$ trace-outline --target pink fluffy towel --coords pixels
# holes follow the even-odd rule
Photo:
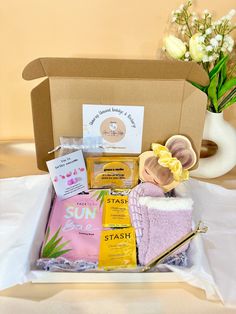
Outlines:
[[[139,203],[142,209],[143,225],[143,235],[140,242],[139,249],[139,261],[141,265],[145,265],[151,261],[151,260],[159,255],[192,230],[192,209],[193,203],[192,199],[188,198],[172,197],[174,198],[156,197],[144,196],[139,198]],[[185,251],[189,245],[185,245],[173,254]]]
[[[132,223],[132,225],[135,229],[136,235],[136,240],[138,248],[139,249],[140,242],[143,235],[143,218],[144,220],[142,207],[139,203],[139,198],[142,197],[146,196],[155,197],[164,197],[164,193],[162,189],[153,183],[146,182],[138,185],[134,188],[131,191],[129,195],[129,210]]]

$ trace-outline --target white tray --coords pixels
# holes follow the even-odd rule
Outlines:
[[[79,273],[57,272],[51,272],[35,270],[31,270],[31,275],[33,276],[32,283],[155,283],[160,282],[164,283],[175,282],[182,282],[182,280],[177,274],[173,272],[145,273],[102,273],[91,272]]]

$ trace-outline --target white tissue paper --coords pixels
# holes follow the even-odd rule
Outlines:
[[[204,289],[208,299],[219,299],[227,305],[232,306],[236,305],[236,223],[236,190],[228,190],[218,186],[191,179],[182,184],[176,189],[178,196],[192,197],[194,204],[194,222],[201,220],[210,228],[206,234],[198,235],[191,243],[190,252],[191,267],[187,268],[167,265],[169,269],[176,272],[184,281],[194,286]],[[0,290],[11,286],[32,280],[30,270],[34,266],[44,235],[52,194],[52,186],[48,175],[40,175],[18,178],[4,179],[0,180]]]
[[[191,268],[183,270],[177,267],[169,266],[171,270],[175,271],[188,283],[201,288],[205,290],[208,299],[213,299],[218,297],[226,306],[236,306],[236,269],[235,265],[236,261],[236,190],[229,190],[219,186],[192,179],[181,184],[176,190],[178,196],[187,196],[192,198],[194,202],[194,208],[193,217],[195,222],[202,220],[208,227],[208,233],[198,236],[192,241],[190,255],[194,265]]]
[[[52,196],[52,187],[49,175],[32,176],[4,179],[0,179],[0,290],[29,281],[30,269],[32,265],[39,256],[34,256],[40,249],[45,230],[42,226],[46,226],[48,215],[48,209],[46,212],[45,208],[49,209]],[[32,247],[37,248],[32,250]]]

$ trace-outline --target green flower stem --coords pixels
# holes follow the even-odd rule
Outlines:
[[[189,17],[188,13],[186,9],[184,9],[184,17],[185,21],[189,34],[190,35],[188,35],[190,39],[192,36],[191,27],[190,29],[189,22]]]

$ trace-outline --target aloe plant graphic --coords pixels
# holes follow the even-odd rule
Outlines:
[[[62,235],[60,238],[59,236],[61,229],[61,225],[56,232],[51,238],[49,241],[50,230],[49,226],[46,232],[45,239],[45,240],[43,245],[41,254],[41,258],[56,258],[62,255],[67,253],[73,249],[63,249],[70,241],[61,242],[63,239]]]
[[[106,195],[109,195],[109,191],[107,190],[96,190],[98,191],[94,191],[92,195],[94,198],[95,196],[97,201],[100,200],[100,206],[101,208],[104,202],[104,199]]]

